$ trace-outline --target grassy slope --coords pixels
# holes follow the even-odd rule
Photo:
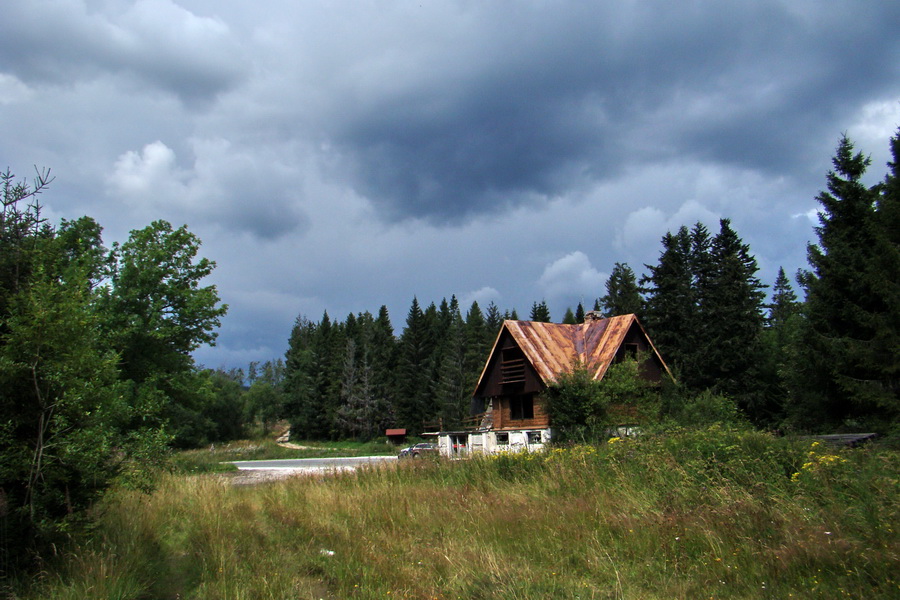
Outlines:
[[[715,428],[633,441],[467,461],[419,461],[339,476],[302,478],[247,488],[225,486],[217,476],[167,476],[151,496],[123,490],[109,497],[99,514],[95,541],[74,550],[66,567],[46,578],[34,598],[756,598],[895,598],[899,596],[900,539],[895,528],[900,521],[900,458],[895,451],[868,449],[836,453],[819,446]]]

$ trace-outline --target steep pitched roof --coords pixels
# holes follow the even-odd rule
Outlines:
[[[504,331],[509,333],[523,352],[546,386],[554,383],[560,373],[568,372],[576,361],[584,365],[597,381],[602,379],[631,328],[635,326],[639,328],[662,369],[671,376],[670,372],[635,314],[630,314],[602,319],[589,320],[584,323],[573,325],[505,320],[476,387],[479,390]]]

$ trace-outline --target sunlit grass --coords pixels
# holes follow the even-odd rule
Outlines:
[[[894,598],[899,596],[900,542],[895,527],[900,520],[900,475],[897,452],[868,449],[839,452],[753,433],[715,429],[643,439],[465,461],[418,461],[329,476],[302,477],[250,487],[234,487],[218,476],[167,475],[151,496],[123,490],[111,495],[98,511],[94,543],[74,549],[67,569],[48,579],[34,598],[833,598]]]

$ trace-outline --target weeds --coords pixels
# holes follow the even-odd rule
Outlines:
[[[540,454],[506,454],[463,461],[417,461],[324,477],[299,478],[253,487],[231,487],[215,476],[167,475],[152,496],[124,489],[108,497],[98,519],[94,543],[72,550],[67,569],[43,583],[34,598],[577,598],[895,598],[900,592],[895,574],[900,571],[898,454],[892,450],[865,449],[836,452],[755,432],[715,427],[597,445],[556,448]]]

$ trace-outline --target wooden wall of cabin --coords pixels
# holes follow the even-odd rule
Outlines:
[[[492,429],[497,430],[501,429],[540,428],[550,427],[550,420],[545,408],[542,396],[538,394],[529,394],[532,399],[532,418],[513,418],[513,405],[518,395],[504,396],[497,396],[492,399],[492,408],[493,418]]]

